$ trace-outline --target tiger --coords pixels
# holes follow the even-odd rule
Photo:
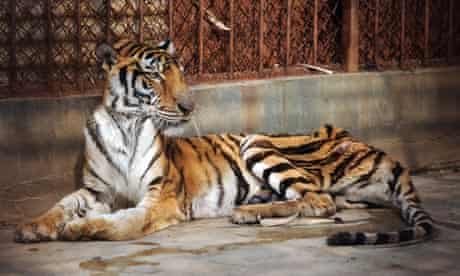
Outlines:
[[[106,76],[102,102],[89,117],[84,130],[85,146],[81,188],[63,198],[45,213],[18,226],[14,235],[15,241],[22,243],[61,240],[110,240],[114,241],[137,239],[177,224],[201,218],[229,217],[234,224],[256,224],[271,218],[304,217],[330,218],[340,210],[373,206],[390,206],[398,210],[408,227],[390,232],[340,232],[332,234],[325,239],[330,246],[400,244],[423,241],[432,237],[436,229],[432,218],[423,208],[408,169],[382,151],[355,138],[346,130],[328,124],[313,132],[297,135],[236,134],[227,133],[188,137],[168,135],[168,130],[183,127],[195,114],[195,97],[185,81],[184,70],[176,55],[173,42],[168,39],[156,45],[149,45],[123,39],[113,45],[103,44],[95,50]]]

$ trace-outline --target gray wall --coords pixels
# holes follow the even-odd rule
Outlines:
[[[223,84],[195,86],[198,108],[196,120],[200,133],[233,132],[297,133],[308,132],[325,123],[330,123],[350,130],[354,135],[387,151],[406,164],[414,168],[458,159],[458,143],[460,139],[460,68],[454,67],[441,69],[426,69],[422,71],[320,75],[227,83]],[[37,214],[74,188],[74,168],[82,143],[82,128],[87,116],[100,100],[100,97],[71,97],[60,99],[28,99],[0,101],[0,211],[0,223],[14,222],[23,217]],[[187,126],[183,135],[195,135],[196,131],[191,126]]]

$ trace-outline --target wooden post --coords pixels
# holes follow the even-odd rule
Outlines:
[[[143,26],[144,14],[144,7],[143,0],[138,0],[138,21],[138,39],[140,43],[144,42]]]
[[[447,59],[449,63],[451,63],[454,55],[454,0],[450,0],[449,3],[449,25],[448,44],[448,55]]]
[[[198,32],[199,38],[199,46],[198,44],[199,50],[199,57],[198,55],[199,61],[199,66],[198,75],[201,76],[203,72],[203,64],[204,44],[204,0],[199,0],[199,34]]]
[[[314,0],[314,9],[313,14],[314,12],[313,21],[313,59],[312,63],[315,65],[317,65],[318,47],[318,9],[319,11],[318,4],[318,0]]]
[[[285,60],[286,58],[285,65],[286,70],[288,66],[289,66],[290,60],[290,39],[291,33],[290,35],[291,29],[291,0],[287,0],[287,16],[286,39],[286,55]]]
[[[359,31],[358,10],[359,0],[344,0],[343,3],[344,12],[343,13],[343,37],[342,41],[345,52],[345,61],[344,68],[346,72],[355,72],[359,70]]]
[[[406,64],[406,56],[405,47],[406,39],[405,35],[406,29],[405,30],[406,18],[406,0],[402,0],[401,5],[401,30],[400,49],[400,67],[404,67]]]
[[[174,27],[173,23],[174,17],[174,7],[173,0],[169,0],[169,5],[168,9],[169,15],[169,39],[174,40]]]
[[[230,8],[230,25],[231,31],[230,29],[229,46],[229,64],[230,70],[229,68],[230,73],[230,77],[233,78],[234,74],[233,75],[234,71],[234,1],[232,0],[230,0],[230,4],[229,2]]]
[[[262,72],[263,70],[263,48],[264,41],[263,43],[264,36],[264,20],[263,22],[264,14],[264,0],[259,0],[259,42],[258,40],[259,46],[258,44],[259,52],[259,72]]]
[[[430,0],[425,0],[425,9],[424,28],[424,58],[423,63],[426,64],[430,56],[429,41],[430,43]]]

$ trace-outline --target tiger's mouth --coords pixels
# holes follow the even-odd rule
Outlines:
[[[194,112],[192,111],[186,113],[182,112],[170,111],[159,109],[158,108],[153,116],[156,127],[162,130],[173,127],[179,127],[189,122],[193,116]]]

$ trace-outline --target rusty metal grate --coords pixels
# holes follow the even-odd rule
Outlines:
[[[202,5],[195,5],[193,1],[163,0],[2,0],[0,4],[0,98],[31,96],[62,96],[100,93],[102,77],[94,55],[95,46],[102,41],[112,42],[120,38],[130,38],[145,42],[154,43],[169,36],[173,39],[190,81],[226,80],[276,76],[286,74],[306,74],[305,69],[294,69],[296,64],[312,64],[340,69],[346,61],[343,42],[344,2],[356,1],[360,7],[357,11],[360,27],[358,57],[362,69],[404,68],[421,65],[445,65],[460,61],[460,19],[453,14],[460,8],[459,1],[451,0],[196,0]],[[229,32],[220,31],[210,25],[203,17],[204,9],[210,9],[223,21],[233,29]]]
[[[368,69],[405,68],[420,65],[445,65],[458,62],[459,52],[459,44],[458,19],[454,16],[454,12],[458,7],[458,1],[450,0],[359,0],[360,41],[359,52],[359,59],[362,69]]]

